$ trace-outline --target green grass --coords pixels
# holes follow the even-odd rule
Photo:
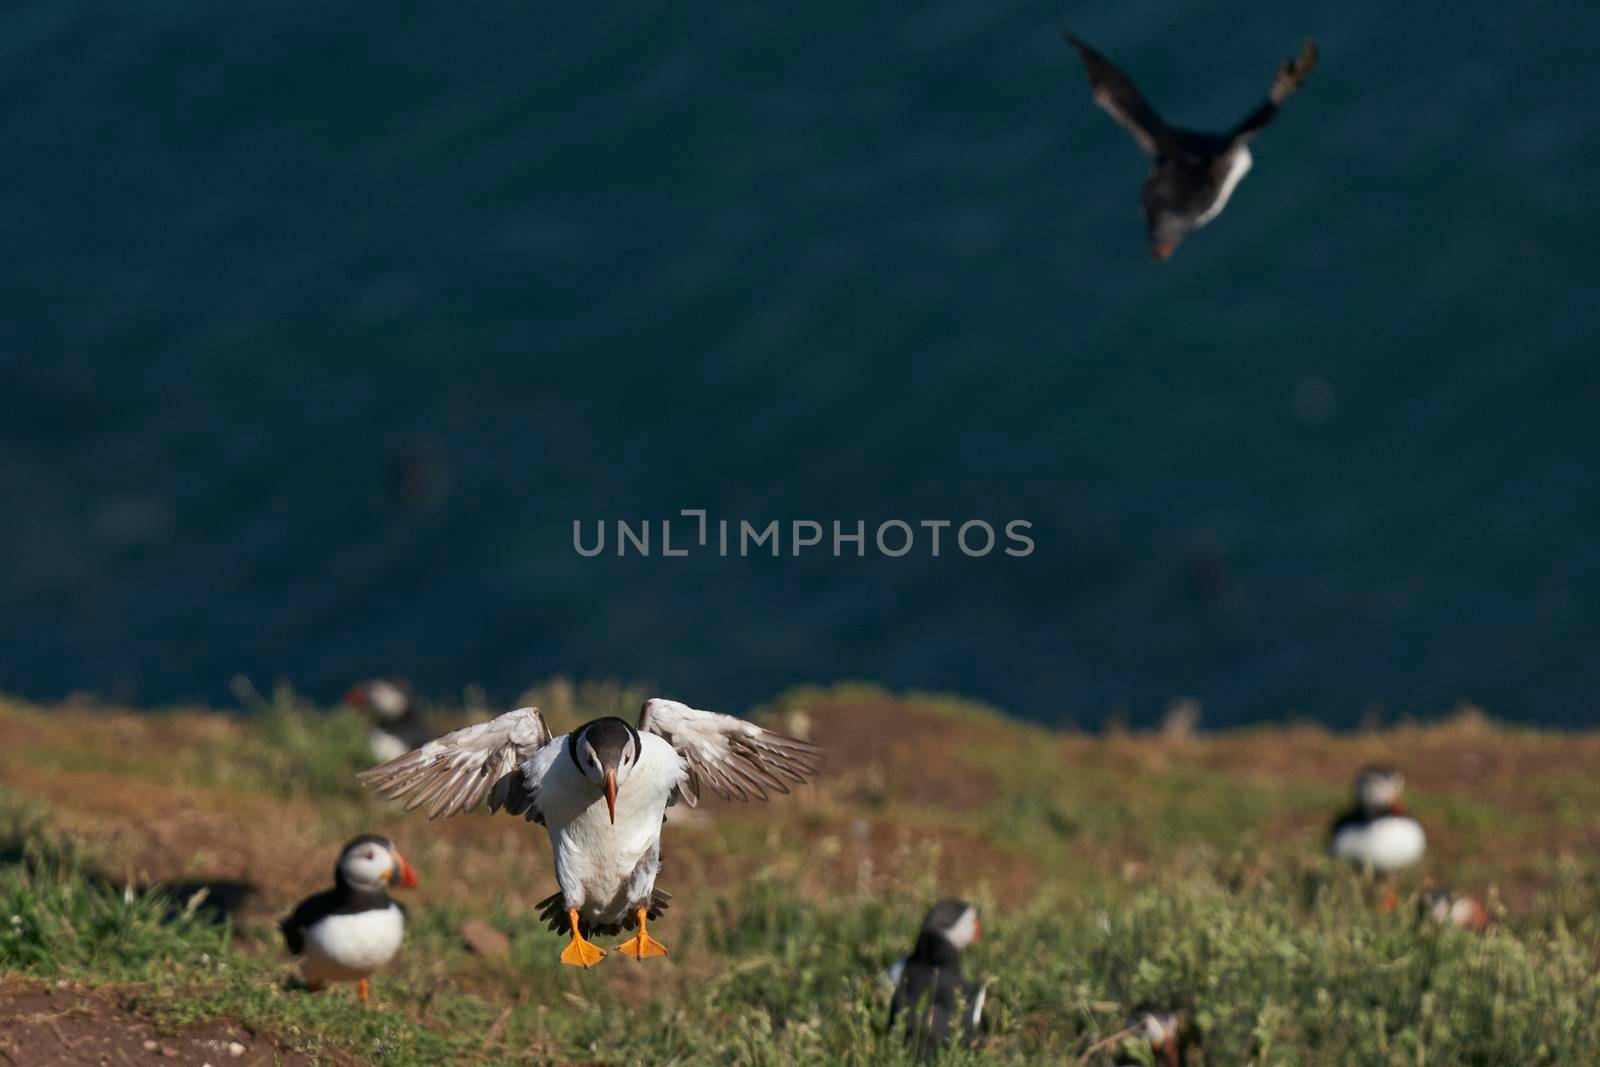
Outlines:
[[[902,805],[873,772],[839,766],[840,796],[810,808],[772,808],[783,820],[735,819],[671,830],[667,883],[679,895],[659,930],[672,960],[642,965],[615,958],[589,974],[556,963],[561,939],[533,923],[527,909],[547,888],[525,884],[533,857],[501,851],[498,821],[443,838],[358,794],[348,778],[366,762],[358,721],[278,699],[232,733],[198,739],[207,757],[173,762],[220,790],[314,801],[327,834],[390,817],[413,838],[429,901],[414,907],[402,960],[375,982],[375,1005],[363,1010],[346,991],[311,996],[292,979],[265,913],[218,925],[182,898],[125,891],[100,872],[99,838],[62,833],[41,804],[0,790],[0,975],[113,987],[124,1004],[173,1026],[221,1017],[273,1036],[282,1047],[388,1065],[461,1063],[750,1064],[910,1065],[900,1034],[889,1029],[882,969],[908,948],[924,907],[951,886],[950,844],[917,844],[945,827],[982,834],[1010,850],[954,875],[984,916],[985,937],[966,956],[969,975],[988,978],[995,1031],[986,1049],[947,1053],[945,1064],[1069,1064],[1145,1002],[1182,1012],[1194,1065],[1600,1064],[1600,865],[1564,838],[1528,843],[1549,875],[1483,936],[1419,923],[1409,902],[1393,915],[1378,915],[1362,879],[1319,856],[1314,830],[1274,833],[1285,818],[1319,828],[1342,792],[1296,773],[1225,774],[1186,757],[1129,773],[1139,750],[1111,745],[1073,763],[1044,731],[1014,728],[981,708],[941,701],[927,715],[985,731],[972,763],[994,773],[994,794],[960,811]],[[1529,786],[1534,803],[1505,816],[1493,798],[1464,792],[1415,798],[1425,821],[1471,846],[1455,869],[1498,878],[1503,847],[1544,829],[1539,804],[1578,842],[1594,840],[1595,817],[1563,807],[1547,779]],[[887,885],[759,873],[770,854],[800,853],[802,876],[851,843],[861,825],[912,843]],[[581,689],[556,683],[543,696],[574,716],[634,699],[627,687]],[[475,916],[508,934],[511,952],[493,961],[470,955],[458,931]],[[875,690],[805,690],[778,701],[772,712],[888,698]],[[1005,855],[1037,865],[1026,892],[999,896]],[[715,872],[687,886],[685,870]]]
[[[1206,879],[1133,892],[1107,913],[1080,914],[1054,903],[990,916],[991,936],[969,953],[972,973],[997,975],[992,1004],[1000,1025],[992,1050],[949,1055],[947,1063],[1055,1063],[1119,1027],[1127,1010],[1147,1000],[1181,1010],[1211,1064],[1592,1064],[1600,1054],[1600,987],[1594,976],[1595,930],[1556,929],[1529,936],[1479,936],[1375,916],[1352,879],[1314,868],[1279,890],[1236,893]],[[684,964],[709,963],[710,978],[638,1001],[622,999],[591,976],[559,973],[548,938],[526,935],[497,976],[519,990],[490,1059],[582,1057],[605,1063],[892,1064],[909,1062],[884,1023],[884,992],[873,976],[902,949],[916,909],[893,902],[830,903],[801,899],[781,885],[756,883],[714,902],[676,948]],[[406,967],[379,983],[380,1008],[362,1011],[348,996],[310,996],[292,987],[271,960],[233,948],[225,928],[208,925],[157,897],[128,897],[97,884],[70,864],[24,861],[0,873],[0,970],[146,986],[134,1002],[173,1023],[220,1016],[266,1031],[305,1051],[340,1048],[385,1064],[425,1064],[475,1058],[502,1008],[485,993],[442,980],[419,961],[482,969],[453,946],[454,915],[421,919],[410,933]]]
[[[89,874],[74,842],[50,831],[40,811],[0,792],[0,966],[0,972],[16,972],[117,983],[155,980],[166,975],[210,967],[230,953],[230,928],[210,921],[199,912],[200,899],[180,900],[159,892],[138,893]]]

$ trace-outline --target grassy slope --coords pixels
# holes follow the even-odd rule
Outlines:
[[[937,894],[966,894],[984,911],[986,938],[970,952],[970,972],[994,976],[999,1030],[987,1049],[948,1062],[1069,1062],[1146,999],[1183,1009],[1199,1039],[1191,1064],[1600,1063],[1600,920],[1596,907],[1600,737],[1499,728],[1474,718],[1344,737],[1301,726],[1186,738],[1063,735],[1019,724],[972,705],[848,686],[790,693],[759,713],[785,724],[801,708],[832,754],[823,782],[768,806],[709,805],[669,820],[663,885],[677,897],[656,932],[673,956],[642,965],[615,958],[588,974],[557,966],[560,938],[534,925],[528,909],[554,885],[542,833],[515,820],[477,816],[431,825],[362,796],[350,774],[365,763],[358,722],[277,705],[250,718],[0,706],[0,973],[113,987],[121,1001],[174,1024],[221,1015],[333,1062],[905,1063],[883,1023],[885,997],[874,976],[908,945],[921,912]],[[364,1012],[344,993],[311,997],[289,984],[271,922],[303,894],[323,886],[340,841],[366,828],[392,834],[422,875],[404,959],[377,983],[378,1006]],[[1481,937],[1374,914],[1357,879],[1320,858],[1323,835],[1356,767],[1380,757],[1403,766],[1432,843],[1425,876],[1489,900],[1500,923]],[[224,926],[123,886],[243,879],[255,892]],[[537,697],[560,723],[637,703],[625,688],[550,686]],[[459,924],[476,915],[511,935],[510,954],[486,961],[464,949]]]

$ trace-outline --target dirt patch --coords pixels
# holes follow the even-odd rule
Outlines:
[[[264,1067],[279,1064],[289,1067],[307,1067],[319,1061],[279,1046],[269,1038],[224,1021],[214,1021],[178,1029],[164,1028],[122,1007],[107,993],[68,987],[0,986],[0,1063],[22,1067],[64,1067],[82,1065],[113,1067],[203,1067]]]

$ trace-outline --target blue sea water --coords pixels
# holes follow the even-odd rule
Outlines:
[[[1599,12],[1591,5],[1046,4],[953,0],[924,5],[110,3],[21,0],[0,10],[0,689],[43,698],[90,689],[145,703],[227,699],[229,677],[284,678],[324,698],[363,674],[401,673],[440,696],[480,682],[499,700],[550,673],[641,678],[701,706],[737,709],[795,683],[850,678],[975,695],[1029,717],[1092,724],[1111,712],[1148,722],[1176,695],[1202,700],[1208,726],[1300,714],[1333,724],[1476,701],[1509,718],[1592,725],[1600,686],[1596,164],[1600,162]],[[1221,218],[1159,266],[1148,259],[1136,206],[1145,159],[1091,100],[1063,22],[1116,59],[1173,121],[1224,129],[1260,100],[1278,62],[1315,35],[1323,64],[1256,144],[1256,165]],[[1032,555],[790,556],[579,556],[571,524],[669,519],[688,507],[737,522],[944,520],[1030,521]]]

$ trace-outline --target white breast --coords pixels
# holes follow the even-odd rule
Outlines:
[[[1384,816],[1363,825],[1352,825],[1339,830],[1331,844],[1335,856],[1386,873],[1413,865],[1421,859],[1425,849],[1425,835],[1419,822],[1407,816]]]
[[[301,968],[306,978],[313,981],[349,980],[366,977],[390,961],[397,953],[404,936],[404,916],[399,907],[391,903],[387,908],[326,916],[307,929]]]
[[[641,731],[641,758],[618,789],[615,825],[610,820],[602,791],[573,765],[564,753],[550,768],[540,788],[540,806],[554,851],[557,877],[567,901],[576,904],[587,918],[614,923],[625,916],[630,902],[647,896],[656,875],[652,865],[642,880],[630,880],[647,854],[658,847],[664,814],[673,789],[686,775],[686,762],[663,738]]]
[[[1196,226],[1204,226],[1224,209],[1235,188],[1252,166],[1253,160],[1248,146],[1240,144],[1229,156],[1229,168],[1221,183],[1217,198],[1208,210],[1199,216],[1196,221]]]

